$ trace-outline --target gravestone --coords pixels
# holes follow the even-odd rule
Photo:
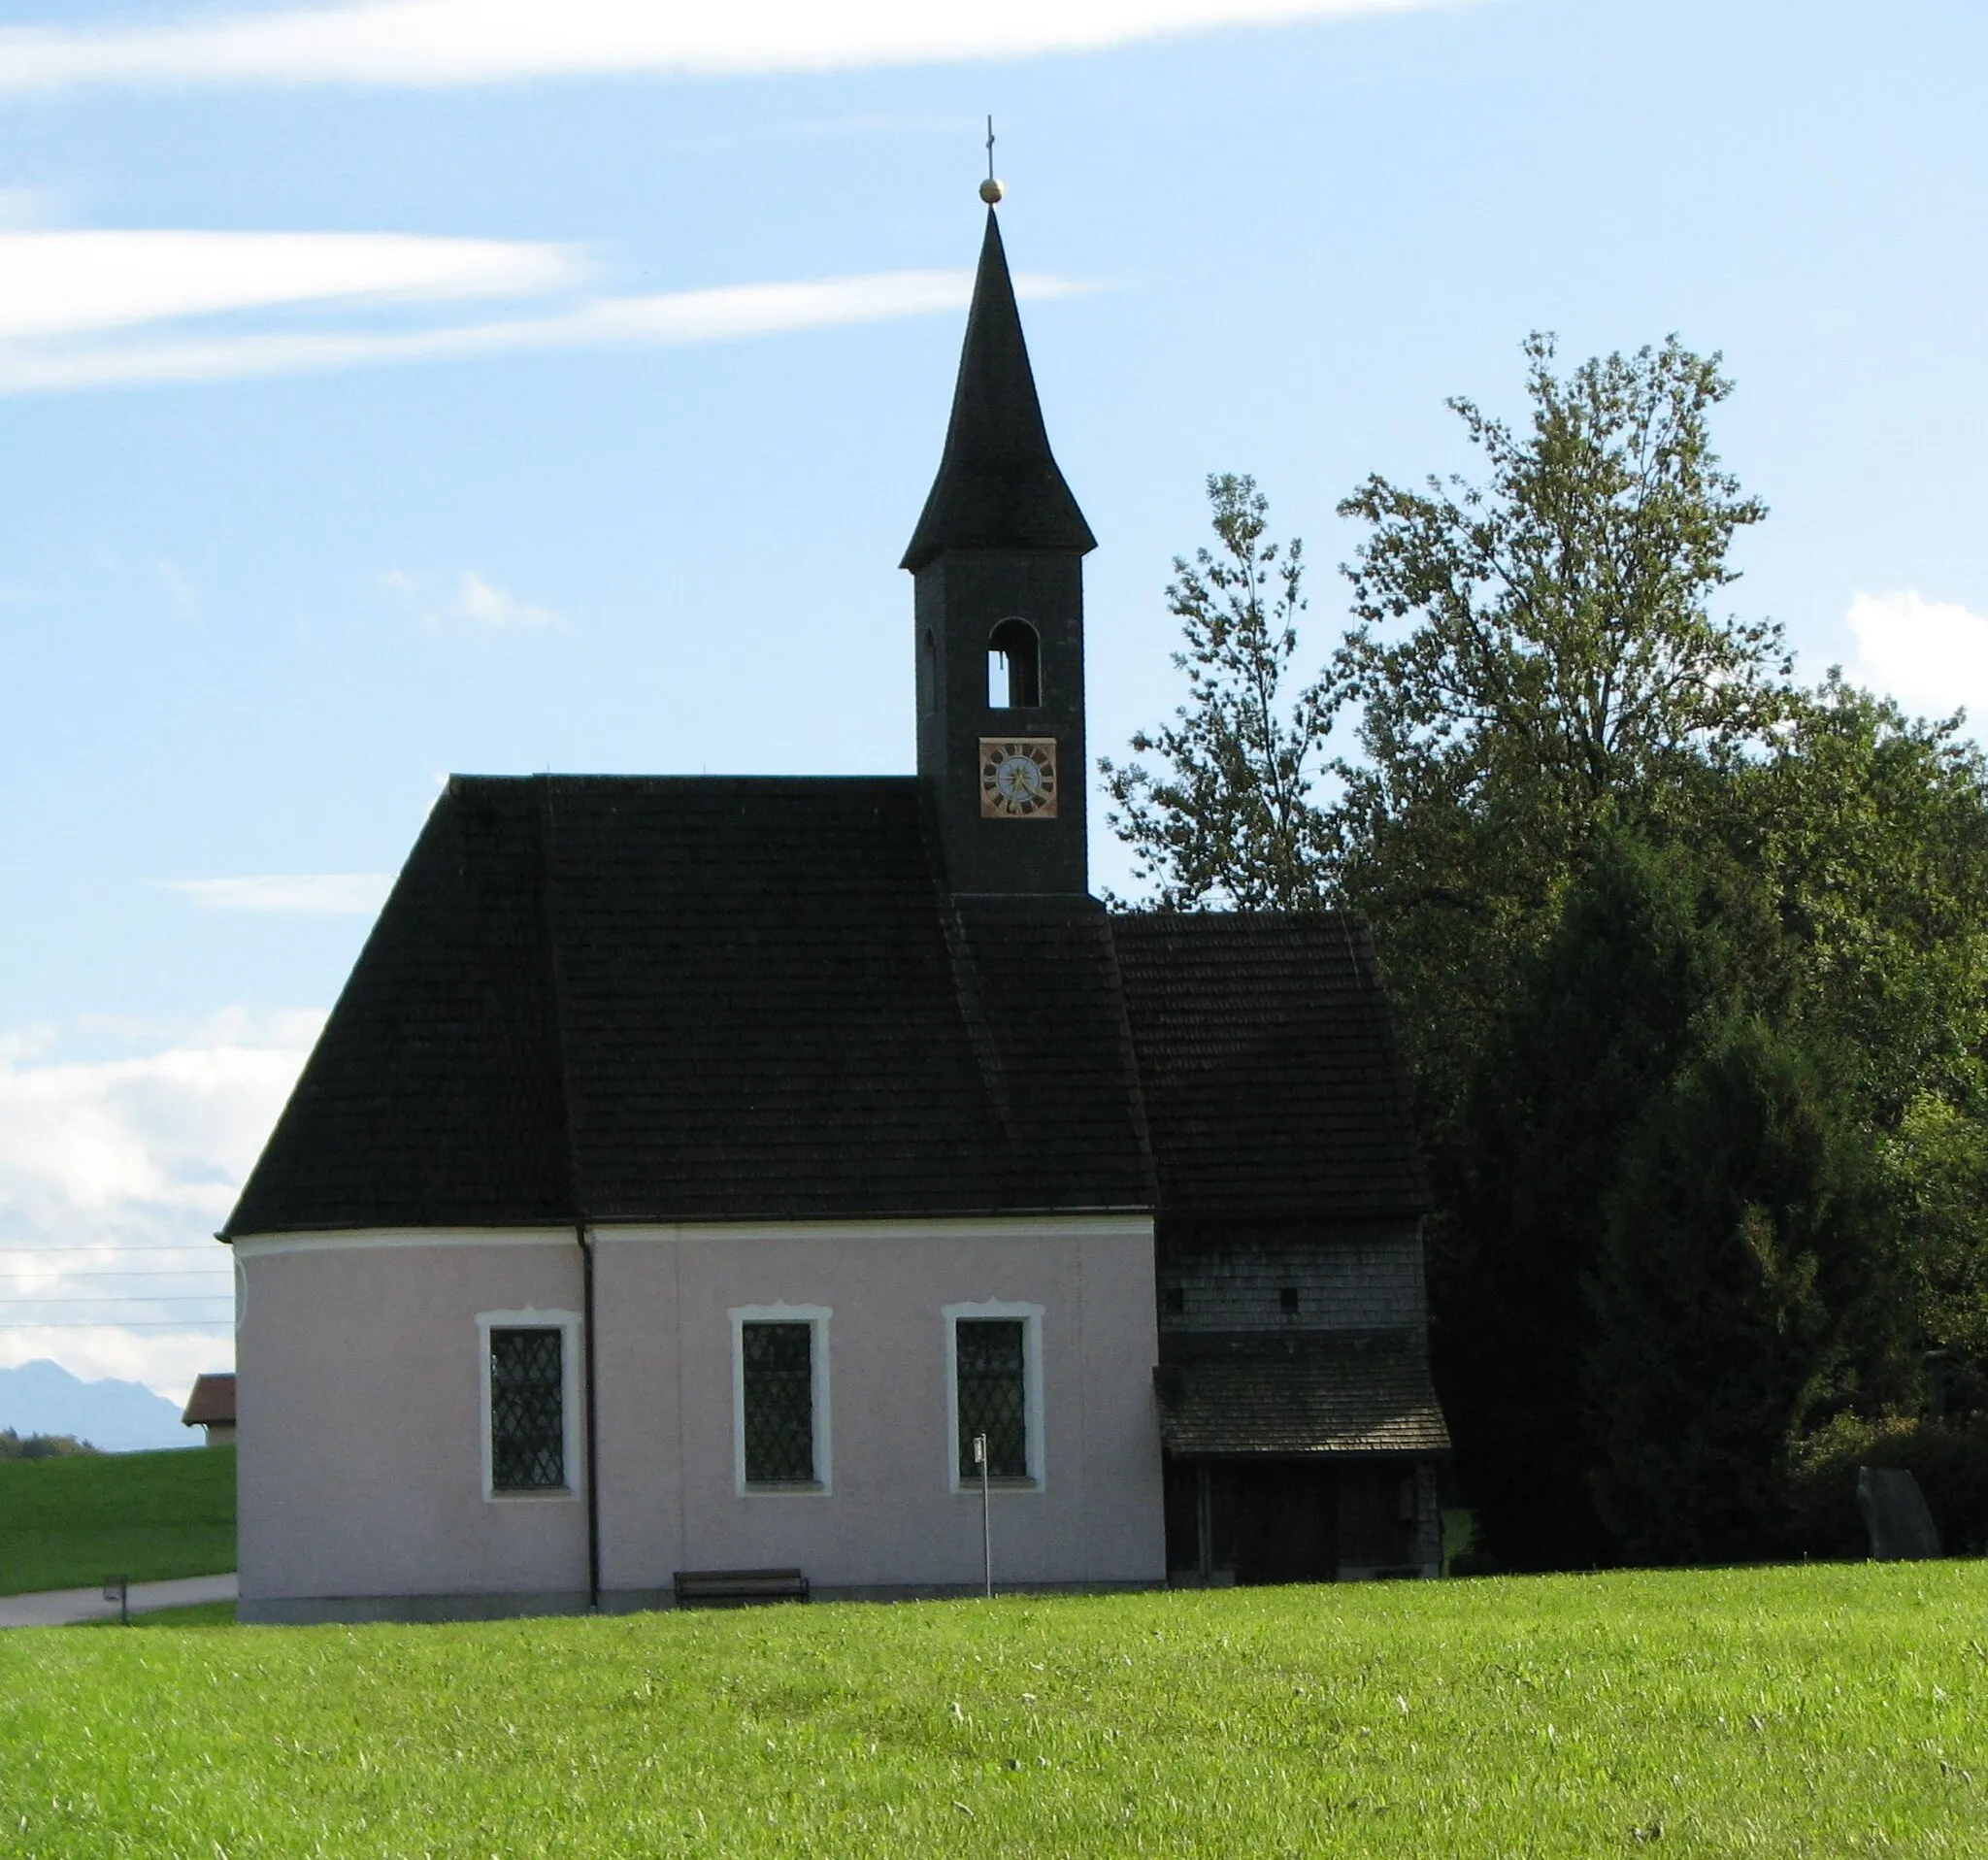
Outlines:
[[[1885,1561],[1938,1558],[1941,1553],[1938,1535],[1914,1476],[1907,1470],[1868,1467],[1859,1468],[1856,1497],[1870,1539],[1872,1559]]]

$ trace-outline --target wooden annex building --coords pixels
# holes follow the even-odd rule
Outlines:
[[[1087,891],[1081,563],[1094,540],[1049,450],[997,225],[990,210],[943,463],[903,565],[913,575],[919,773],[883,778],[454,778],[435,808],[223,1235],[237,1256],[241,1593],[245,1620],[416,1617],[669,1604],[716,1571],[792,1569],[817,1596],[904,1597],[972,1592],[982,1574],[977,1435],[988,1443],[995,1572],[1002,1585],[1044,1590],[1438,1574],[1437,1463],[1448,1443],[1427,1374],[1420,1224],[1427,1197],[1385,1007],[1365,931],[1338,915],[1109,914]]]

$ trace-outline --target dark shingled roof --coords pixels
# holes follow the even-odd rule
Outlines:
[[[923,786],[914,779],[454,779],[433,814],[225,1230],[232,1235],[359,1226],[806,1217],[1151,1208],[1155,1194],[1106,914],[1086,898],[955,902],[942,887]]]
[[[1430,1380],[1419,1336],[1404,1330],[1279,1335],[1256,1333],[1167,1340],[1155,1380],[1161,1406],[1162,1440],[1169,1452],[1183,1457],[1443,1452],[1451,1444]]]
[[[1429,1206],[1429,1193],[1388,1013],[1366,928],[1340,913],[1183,913],[1117,916],[1113,930],[1165,1212],[1177,1215],[1353,1217],[1419,1213]]]
[[[570,1221],[573,1204],[547,973],[541,811],[533,784],[456,780],[432,813],[223,1233],[395,1224],[472,1226]]]
[[[956,898],[945,889],[925,789],[916,779],[455,778],[432,815],[225,1230],[228,1236],[315,1229],[1149,1210],[1185,1218],[1329,1220],[1418,1212],[1427,1199],[1384,1007],[1362,934],[1338,916],[1108,915],[1085,897]]]
[[[990,208],[941,466],[901,566],[913,572],[948,548],[1037,548],[1090,551],[1097,544],[1053,457],[1048,442],[996,217]]]

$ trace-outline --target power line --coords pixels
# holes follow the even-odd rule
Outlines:
[[[0,1291],[0,1307],[15,1304],[213,1304],[216,1298],[230,1298],[226,1292],[168,1292],[156,1298],[146,1292],[132,1292],[120,1298],[114,1292],[80,1292],[76,1298],[10,1298]]]
[[[203,1278],[215,1276],[212,1269],[162,1269],[129,1268],[64,1273],[60,1276],[66,1279],[120,1278],[133,1277],[155,1278]],[[23,1274],[0,1272],[0,1278],[19,1279]]]
[[[215,1243],[192,1243],[161,1245],[127,1246],[107,1242],[103,1243],[72,1243],[61,1246],[32,1247],[0,1245],[0,1256],[55,1256],[72,1254],[91,1256],[107,1252],[130,1254],[162,1254],[191,1250],[212,1257]]]
[[[145,1320],[87,1320],[64,1321],[0,1320],[0,1330],[9,1329],[28,1330],[109,1329],[126,1330],[151,1328],[168,1328],[178,1330],[187,1330],[233,1326],[233,1318],[211,1319]]]

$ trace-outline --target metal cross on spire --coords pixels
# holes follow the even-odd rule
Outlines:
[[[980,183],[978,191],[980,199],[991,208],[1003,198],[1005,191],[1003,184],[995,176],[993,154],[995,140],[992,118],[990,114],[986,119],[987,125],[986,146],[988,166],[986,179]]]

